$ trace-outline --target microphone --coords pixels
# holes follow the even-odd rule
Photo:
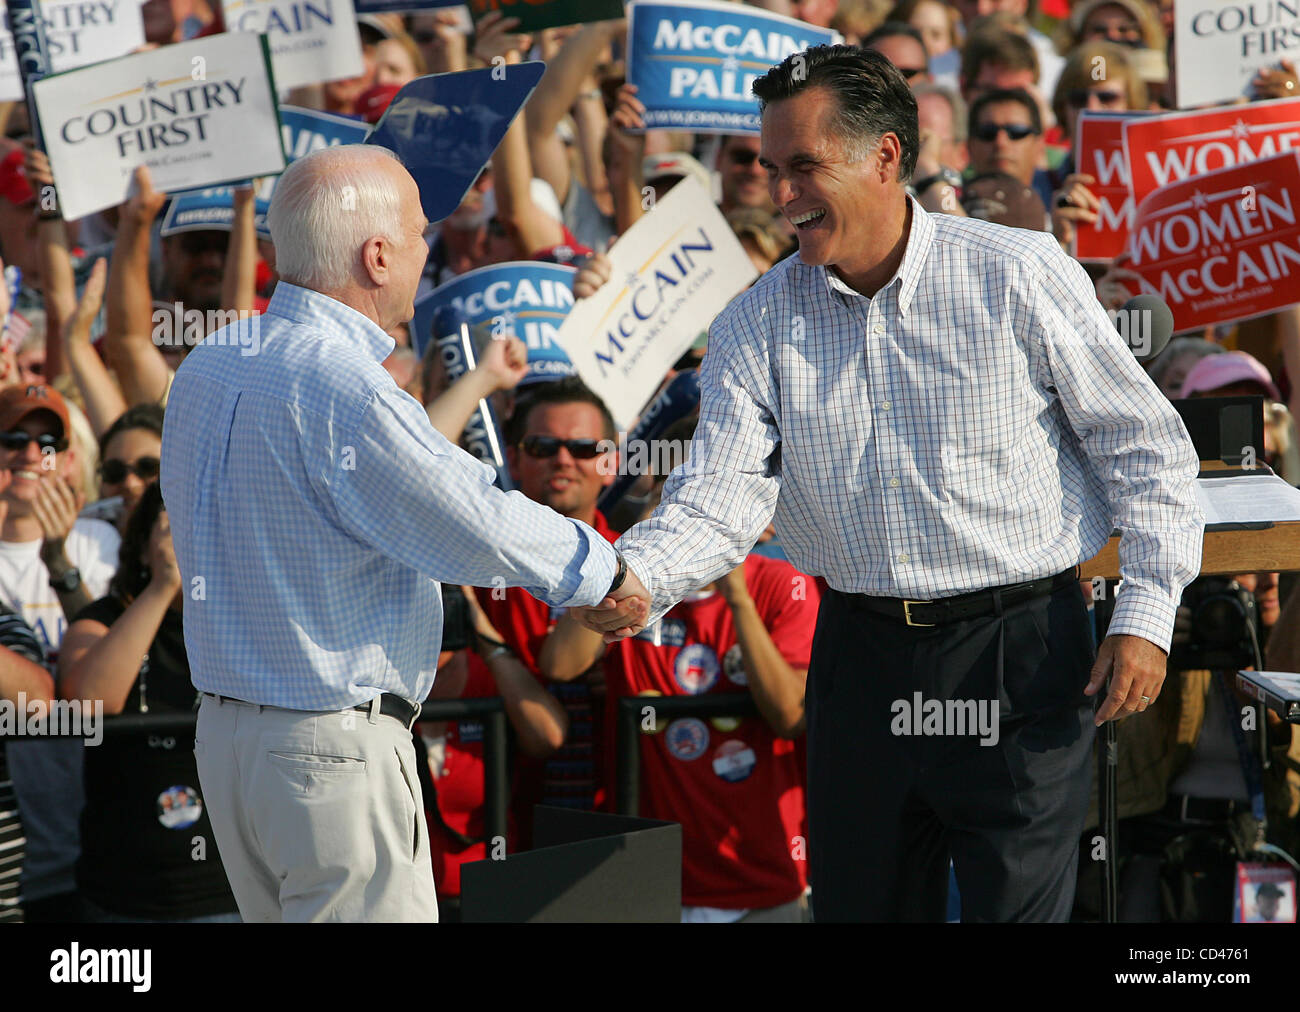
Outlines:
[[[1155,358],[1168,344],[1173,334],[1174,322],[1171,310],[1159,297],[1151,294],[1142,294],[1129,299],[1119,310],[1108,313],[1119,334],[1123,337],[1139,363],[1145,364]]]

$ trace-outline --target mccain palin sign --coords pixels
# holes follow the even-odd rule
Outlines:
[[[627,80],[638,87],[638,99],[644,104],[646,129],[675,129],[719,133],[757,133],[761,130],[758,104],[752,93],[753,82],[787,57],[815,46],[841,42],[838,32],[732,3],[659,1],[647,3],[635,2],[629,6],[629,46]]]

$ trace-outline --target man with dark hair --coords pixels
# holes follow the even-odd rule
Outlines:
[[[882,25],[863,40],[862,46],[880,53],[887,58],[911,85],[931,81],[928,66],[928,59],[923,38],[918,30],[905,22],[891,21]]]
[[[1045,146],[1042,122],[1037,102],[1030,94],[1022,89],[998,89],[982,93],[970,107],[967,147],[970,155],[972,176],[1000,173],[1008,175],[1033,188],[1046,207],[1051,202],[1052,188],[1049,173],[1038,168]]]
[[[1039,59],[1032,45],[1020,34],[1005,29],[987,28],[971,34],[963,50],[960,78],[963,98],[970,104],[983,92],[992,89],[1031,88],[1038,82],[1040,74]]]
[[[521,493],[567,518],[583,522],[612,542],[618,537],[595,506],[600,493],[615,480],[617,452],[601,453],[603,440],[616,440],[618,430],[606,405],[576,376],[558,380],[534,384],[521,394],[503,432],[510,473]],[[539,654],[562,612],[518,587],[493,586],[479,591],[477,599],[508,647],[565,709],[569,728],[564,745],[544,761],[517,759],[512,805],[521,847],[531,845],[532,808],[537,803],[590,810],[603,802],[601,676],[598,666],[570,684],[553,683],[540,672]]]
[[[925,211],[903,191],[917,156],[917,106],[902,76],[877,52],[838,45],[795,53],[753,85],[762,111],[762,158],[775,204],[798,229],[799,248],[717,316],[702,369],[700,418],[688,463],[671,474],[658,509],[617,543],[650,598],[649,623],[694,589],[735,568],[771,521],[795,568],[827,580],[807,684],[810,873],[816,919],[943,920],[951,854],[966,920],[1065,920],[1071,908],[1078,837],[1087,811],[1093,731],[1103,721],[1143,710],[1158,696],[1180,591],[1199,569],[1202,523],[1193,488],[1198,459],[1179,417],[1142,371],[1097,301],[1090,280],[1049,236]],[[1097,552],[1118,527],[1125,587],[1096,660],[1075,566]],[[622,602],[570,611],[612,642],[645,627]],[[1092,699],[1109,676],[1111,689],[1095,713]]]

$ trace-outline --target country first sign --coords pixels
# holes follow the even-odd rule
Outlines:
[[[753,82],[787,57],[811,47],[841,41],[838,33],[736,3],[658,1],[629,5],[629,44],[627,80],[638,87],[638,98],[647,109],[644,118],[647,129],[676,129],[721,133],[759,133],[760,125],[758,104],[752,93]]]
[[[69,221],[123,202],[129,194],[135,167],[148,166],[155,188],[168,192],[281,173],[285,165],[266,43],[259,35],[234,32],[172,45],[43,79],[34,85],[34,95],[64,217]]]
[[[144,44],[145,40],[140,0],[46,0],[40,6],[51,72],[59,73],[127,54]],[[0,101],[17,101],[24,97],[14,42],[6,21],[0,32]]]

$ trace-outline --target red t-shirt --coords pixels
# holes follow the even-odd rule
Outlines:
[[[683,828],[682,904],[734,909],[764,908],[790,902],[803,893],[807,880],[805,834],[805,793],[801,741],[778,738],[762,718],[718,718],[708,721],[688,717],[660,723],[656,733],[641,735],[641,816],[680,823]],[[612,646],[606,656],[607,724],[613,729],[616,699],[625,695],[741,694],[749,691],[731,611],[719,592],[674,606],[656,626]],[[783,561],[752,555],[745,562],[746,583],[765,626],[782,657],[796,669],[807,670],[820,598],[815,582]],[[613,770],[613,733],[606,761]]]
[[[472,839],[484,837],[484,731],[482,722],[470,719],[446,724],[443,766],[440,775],[433,778],[437,794],[438,809],[448,827]],[[437,894],[445,896],[460,896],[460,868],[462,864],[486,859],[487,841],[482,841],[465,848],[426,812]],[[500,694],[486,663],[470,650],[467,654],[468,672],[465,686],[459,698],[489,698]],[[513,835],[508,827],[507,849],[513,851]]]
[[[537,599],[518,587],[479,590],[477,596],[492,624],[537,680],[563,705],[570,725],[563,747],[543,761],[516,755],[511,807],[522,848],[531,847],[533,806],[539,804],[590,810],[603,806],[605,800],[602,741],[602,688],[583,681],[563,683],[549,681],[540,673],[538,660],[542,645],[563,611]],[[612,543],[619,535],[610,528],[603,516],[597,511],[593,528]]]

